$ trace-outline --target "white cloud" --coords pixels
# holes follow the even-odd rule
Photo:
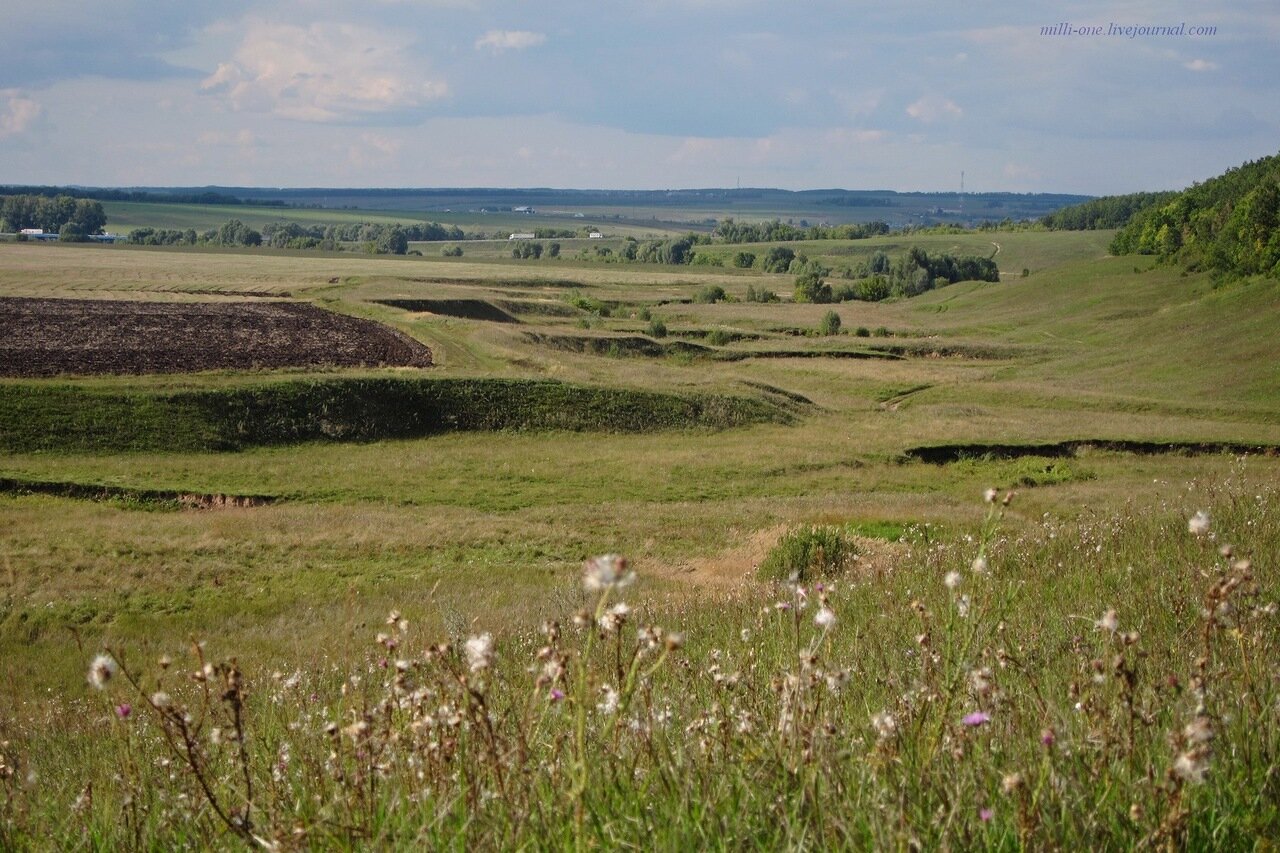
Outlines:
[[[200,84],[203,92],[224,96],[235,109],[268,112],[287,118],[306,121],[331,122],[418,108],[449,93],[446,82],[428,79],[425,64],[410,52],[407,38],[392,32],[346,24],[322,23],[300,26],[250,21],[244,38],[230,61],[219,64],[217,70]]]
[[[476,40],[475,45],[476,50],[489,50],[495,53],[499,53],[509,50],[520,50],[541,45],[546,42],[546,34],[528,31],[491,30]]]
[[[1197,59],[1184,63],[1184,67],[1194,72],[1213,71],[1219,68],[1218,64],[1204,59],[1197,58]]]
[[[17,89],[0,89],[0,139],[20,134],[26,131],[41,114],[42,108],[38,102],[24,95]]]
[[[909,105],[906,109],[907,115],[925,123],[932,123],[941,119],[957,118],[963,115],[963,111],[954,101],[935,95],[930,94],[923,97]]]

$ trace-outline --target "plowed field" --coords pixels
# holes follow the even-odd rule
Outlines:
[[[309,304],[282,302],[173,303],[2,297],[0,301],[0,375],[34,377],[68,374],[116,374],[179,373],[209,370],[313,367],[430,366],[432,352],[424,345],[382,324],[329,312]]]

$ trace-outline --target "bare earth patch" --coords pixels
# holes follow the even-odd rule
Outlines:
[[[756,571],[770,550],[789,529],[789,525],[778,525],[754,532],[740,545],[711,556],[695,558],[675,565],[658,565],[647,569],[657,574],[708,589],[725,590],[755,581]],[[882,577],[892,571],[894,565],[905,553],[906,546],[878,539],[857,536],[853,537],[858,552],[852,571],[862,575]]]
[[[425,345],[374,321],[339,315],[306,303],[266,302],[173,303],[35,298],[0,298],[0,375],[34,377],[74,374],[182,373],[207,370],[315,367],[431,366],[431,352]]]

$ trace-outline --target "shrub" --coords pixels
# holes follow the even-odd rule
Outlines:
[[[737,268],[748,269],[753,267],[757,256],[753,253],[744,251],[739,251],[733,257],[732,262],[733,266]]]
[[[734,340],[733,334],[723,329],[715,329],[710,332],[706,339],[708,343],[714,346],[723,346],[730,343]]]
[[[711,285],[700,288],[693,297],[694,302],[700,304],[713,304],[725,299],[726,293],[722,287],[715,285]]]
[[[441,252],[442,256],[447,257],[459,257],[463,256],[463,250],[461,246],[455,246],[448,246],[443,248]]]
[[[860,338],[866,338],[871,336],[871,332],[868,328],[864,326],[860,326],[855,330],[855,335]]]
[[[874,337],[890,337],[891,333],[889,329],[884,326],[880,326],[875,329],[873,333]]]
[[[786,533],[768,553],[757,571],[758,578],[764,580],[785,581],[794,577],[798,582],[807,583],[822,577],[831,577],[843,571],[856,553],[856,549],[841,527],[830,526],[801,526]]]
[[[657,318],[653,318],[648,325],[648,333],[651,337],[658,338],[666,338],[668,331],[663,321]]]
[[[818,326],[818,333],[824,336],[829,336],[838,334],[840,330],[842,323],[841,319],[838,313],[833,310],[827,312],[823,317]]]

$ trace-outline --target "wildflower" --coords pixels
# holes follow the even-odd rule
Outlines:
[[[1104,630],[1110,633],[1115,633],[1118,628],[1118,616],[1114,609],[1109,608],[1100,619],[1095,622],[1095,627],[1100,630]]]
[[[824,629],[828,629],[836,623],[836,615],[830,608],[823,606],[817,613],[814,618],[815,625]]]
[[[971,605],[971,599],[969,595],[965,594],[960,596],[956,603],[957,614],[962,618],[967,618]]]
[[[1041,744],[1046,747],[1051,747],[1056,741],[1056,733],[1054,729],[1050,727],[1047,727],[1042,730],[1040,737]]]
[[[1186,782],[1194,784],[1203,781],[1208,770],[1209,764],[1210,752],[1207,747],[1202,745],[1180,754],[1175,761],[1173,769],[1174,774]]]
[[[627,559],[614,553],[595,557],[586,562],[583,579],[584,588],[588,591],[600,591],[628,586],[635,581],[635,573],[627,569]]]
[[[850,678],[850,674],[848,670],[841,670],[836,672],[827,674],[825,679],[829,691],[834,694],[838,694],[848,682]]]
[[[550,700],[554,702],[563,700],[565,696],[564,692],[558,689],[552,689],[549,694]]]
[[[969,714],[964,717],[961,722],[967,727],[974,728],[979,727],[989,722],[992,719],[988,713],[982,711],[978,711]]]
[[[1210,530],[1210,518],[1207,512],[1203,510],[1198,510],[1191,518],[1188,522],[1188,531],[1195,536],[1203,536]]]
[[[1025,782],[1023,775],[1017,772],[1006,774],[1002,779],[1001,785],[1002,791],[1006,794],[1011,794],[1023,786]]]
[[[100,690],[105,689],[106,685],[118,673],[118,663],[108,654],[103,653],[96,656],[91,663],[87,676],[89,684],[96,689]]]
[[[979,810],[979,818],[984,823],[989,822],[993,817],[993,809],[985,807]]]
[[[150,701],[153,706],[159,709],[164,709],[170,706],[172,702],[170,695],[163,691],[157,691],[150,696]]]
[[[973,670],[969,674],[971,686],[974,692],[980,696],[988,694],[992,691],[992,672],[990,668],[985,667]]]
[[[619,701],[619,695],[615,688],[611,685],[606,684],[601,689],[603,696],[602,700],[597,704],[597,709],[600,713],[608,715],[614,713],[617,709]]]
[[[985,502],[990,503],[994,503],[998,496],[998,490],[994,488],[989,488],[984,491],[983,497]]]
[[[601,618],[599,623],[602,630],[606,633],[613,633],[619,629],[625,622],[630,610],[629,606],[623,602],[619,602],[609,609]]]
[[[676,651],[683,647],[685,641],[684,634],[677,632],[671,632],[666,635],[666,640],[665,644],[668,651]]]
[[[872,716],[871,722],[878,738],[883,741],[893,737],[897,729],[896,719],[888,711],[883,711]]]
[[[129,718],[133,709],[129,703],[122,703],[116,706],[115,710],[117,717],[123,720]]]
[[[975,574],[982,575],[988,571],[988,562],[985,556],[979,555],[972,562],[971,569]]]
[[[1198,745],[1206,743],[1214,737],[1211,721],[1206,715],[1199,715],[1184,728],[1184,736],[1188,743]]]
[[[480,635],[471,637],[466,641],[464,648],[469,667],[472,673],[477,673],[490,667],[493,661],[492,638],[488,632]]]
[[[954,570],[946,573],[943,580],[945,586],[949,589],[955,590],[960,584],[962,579],[960,573]]]

